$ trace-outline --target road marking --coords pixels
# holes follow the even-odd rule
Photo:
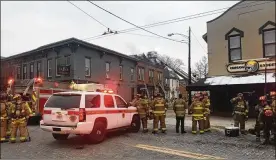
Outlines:
[[[184,157],[188,158],[201,159],[224,159],[224,158],[208,155],[201,154],[197,153],[187,152],[188,151],[175,150],[167,148],[162,147],[158,147],[147,145],[139,144],[135,146],[135,147],[143,149],[148,150],[159,152],[175,155]]]

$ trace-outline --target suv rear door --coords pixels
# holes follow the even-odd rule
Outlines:
[[[64,126],[76,126],[79,121],[79,115],[78,117],[81,100],[82,95],[81,94],[69,93],[59,93],[51,96],[47,101],[44,107],[43,119],[45,124],[45,125]]]

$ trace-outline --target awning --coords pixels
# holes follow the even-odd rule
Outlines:
[[[265,83],[265,74],[263,73],[254,75],[232,76],[221,76],[205,78],[207,79],[204,82],[205,85],[227,85],[244,84],[254,84]],[[266,76],[266,83],[274,83],[276,82],[275,73],[267,73]]]

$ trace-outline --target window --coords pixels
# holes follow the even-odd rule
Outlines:
[[[138,80],[144,81],[144,68],[138,68]]]
[[[110,70],[110,63],[108,62],[106,62],[106,79],[110,79],[110,74],[109,76]]]
[[[100,100],[100,95],[86,95],[85,98],[85,108],[100,108],[101,101]]]
[[[58,67],[60,64],[60,62],[61,58],[56,58],[55,63],[56,61],[56,76],[62,76],[58,74]]]
[[[59,95],[54,95],[50,97],[45,105],[45,107],[50,108],[55,108],[66,109],[75,108],[79,108],[80,105],[81,95],[77,94],[73,94],[67,95],[61,94]]]
[[[115,96],[116,103],[118,108],[127,108],[127,103],[119,97],[117,96]]]
[[[23,65],[23,79],[27,79],[27,65]]]
[[[130,78],[132,82],[134,79],[134,68],[131,68],[130,71],[131,73]]]
[[[34,77],[34,63],[31,63],[30,66],[30,79],[33,79]]]
[[[52,77],[52,65],[51,67],[52,63],[52,61],[50,58],[47,62],[47,75],[49,78]]]
[[[114,101],[112,96],[110,95],[105,95],[104,98],[104,104],[106,108],[114,108]]]
[[[85,76],[91,76],[91,59],[89,58],[85,58]]]
[[[37,62],[37,77],[40,77],[41,75],[41,62]]]
[[[168,85],[168,79],[166,77],[165,81],[165,85]]]
[[[66,56],[65,59],[65,63],[68,67],[70,64],[70,56]]]
[[[158,81],[161,82],[162,82],[163,78],[163,74],[159,72],[158,75]]]
[[[19,65],[17,68],[17,79],[21,79],[21,67]]]
[[[229,51],[229,55],[230,61],[240,60],[242,59],[241,54],[241,36],[239,35],[235,35],[237,36],[229,36],[228,43]]]
[[[153,70],[149,70],[149,82],[152,83],[153,81],[154,75],[154,71]]]
[[[270,30],[272,29],[268,30],[264,30],[263,33],[263,43],[264,57],[270,57],[275,56],[275,52],[276,42],[275,36],[276,32],[275,34],[275,29]]]
[[[119,66],[120,70],[120,80],[123,80],[123,66],[121,65]]]

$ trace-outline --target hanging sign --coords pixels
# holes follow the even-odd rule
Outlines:
[[[57,74],[60,75],[70,75],[70,65],[65,66],[59,65],[57,67]]]

